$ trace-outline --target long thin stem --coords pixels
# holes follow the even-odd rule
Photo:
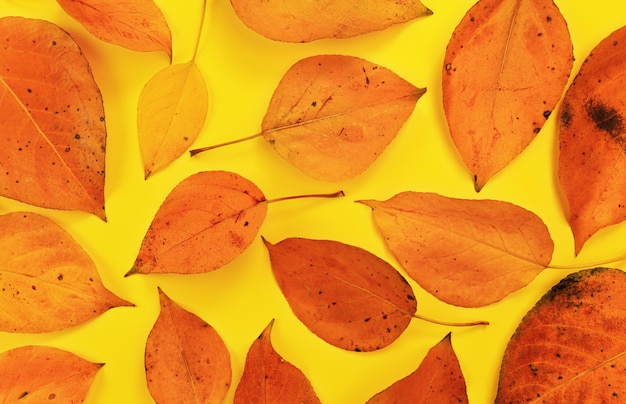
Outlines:
[[[204,0],[204,2],[201,16],[200,25],[198,32],[195,46],[193,55],[192,57],[192,61],[195,61],[197,56],[200,41],[204,24],[204,23],[208,1],[209,0]]]
[[[604,260],[592,263],[582,264],[567,265],[551,264],[546,267],[552,269],[558,269],[573,270],[591,268],[600,266],[621,261],[626,260],[626,254],[623,255]]]
[[[341,190],[333,193],[313,194],[309,194],[292,196],[281,197],[273,199],[266,200],[267,203],[271,203],[289,200],[305,198],[332,198],[345,196],[345,193]]]
[[[463,323],[442,321],[430,318],[417,314],[411,315],[415,318],[435,324],[447,326],[463,327],[468,326],[489,325],[489,321],[478,321]]]
[[[256,138],[262,136],[262,132],[246,137],[237,139],[230,141],[218,144],[208,146],[191,150],[190,151],[190,156],[193,156],[199,153],[210,150],[230,145],[235,144]]]

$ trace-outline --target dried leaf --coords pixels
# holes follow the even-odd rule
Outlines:
[[[545,224],[535,214],[520,207],[506,202],[490,200],[468,200],[449,198],[430,193],[403,192],[383,202],[370,200],[358,201],[372,208],[374,219],[387,245],[407,273],[427,291],[443,301],[457,306],[472,307],[484,306],[496,302],[531,282],[550,262],[553,250],[553,243]]]
[[[366,170],[377,158],[394,138],[413,111],[416,103],[426,90],[417,88],[388,69],[355,57],[338,55],[321,55],[303,59],[291,67],[281,80],[273,95],[262,123],[262,135],[279,155],[308,175],[326,181],[339,181],[351,178]]]
[[[347,0],[327,2],[298,1],[289,3],[278,1],[248,0],[230,0],[237,15],[249,28],[273,40],[289,42],[307,42],[323,38],[346,38],[384,29],[395,24],[403,23],[433,13],[427,8],[419,0],[381,0],[371,1]]]
[[[366,250],[334,241],[288,238],[274,245],[264,240],[270,256],[274,276],[293,312],[311,331],[328,343],[347,350],[360,351],[371,351],[383,348],[397,339],[408,326],[416,310],[417,303],[410,285],[391,265]]]
[[[468,403],[465,381],[456,355],[452,347],[450,334],[449,334],[429,351],[418,368],[412,373],[371,398],[366,404],[388,404],[412,402],[431,403]]]
[[[147,339],[145,357],[146,378],[150,393],[157,403],[222,403],[231,383],[231,371],[230,356],[226,346],[215,330],[200,318],[182,308],[170,299],[159,289],[161,311]]]
[[[66,32],[49,22],[18,17],[0,18],[0,35],[3,39],[0,48],[0,172],[0,195],[38,206],[57,209],[76,209],[92,213],[104,219],[104,173],[106,132],[101,94],[93,78],[87,61],[76,44]]]
[[[254,240],[265,218],[267,210],[267,202],[261,190],[253,183],[237,174],[223,171],[207,171],[194,174],[177,185],[166,198],[152,222],[145,236],[135,263],[128,275],[135,273],[204,273],[222,267],[242,253]]]
[[[172,52],[171,33],[166,21],[161,11],[152,0],[121,0],[117,1],[97,0],[56,0],[67,13],[84,26],[86,30],[96,37],[106,42],[118,45],[132,50],[145,52],[150,51],[164,51],[171,57]]]
[[[321,403],[306,376],[296,367],[282,358],[274,349],[271,342],[271,332],[273,324],[273,319],[252,345],[247,355],[243,374],[236,391],[233,404],[297,403],[307,404],[312,403]]]
[[[565,278],[542,297],[523,319],[507,346],[502,364],[496,403],[554,402],[565,403],[597,403],[622,402],[626,396],[626,386],[624,376],[626,365],[626,300],[622,299],[626,291],[626,275],[619,269],[597,268],[572,274]]]
[[[23,212],[16,212],[0,216],[0,302],[0,331],[38,333],[62,329],[80,324],[101,314],[110,308],[131,305],[107,290],[102,284],[95,266],[92,260],[70,235],[52,221],[36,214]]]
[[[95,376],[102,365],[89,362],[69,352],[50,347],[34,346],[25,346],[7,351],[0,355],[0,402],[7,403],[32,403],[55,402],[71,404],[78,403],[83,403]]]
[[[560,98],[565,87],[573,65],[573,49],[566,22],[552,0],[480,0],[468,12],[455,30],[446,50],[443,73],[443,102],[451,136],[465,163],[474,176],[475,187],[478,192],[488,180],[512,160],[534,139]]]
[[[204,79],[195,62],[191,62],[167,66],[150,79],[141,92],[138,105],[138,132],[144,167],[145,178],[164,167],[183,154],[199,134],[204,124],[208,107],[208,93]]]
[[[574,235],[576,254],[580,251],[585,242],[601,228],[624,221],[626,217],[626,199],[623,191],[626,187],[626,160],[623,155],[626,143],[626,97],[622,89],[626,86],[626,78],[623,73],[626,68],[626,26],[610,35],[598,44],[584,62],[580,71],[565,95],[560,116],[560,151],[558,172],[561,185],[569,204],[569,222]]]

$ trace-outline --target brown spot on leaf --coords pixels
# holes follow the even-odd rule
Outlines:
[[[623,143],[625,139],[621,136],[624,132],[624,125],[623,118],[617,110],[608,106],[599,100],[590,99],[586,105],[585,108],[588,115],[592,120],[597,128],[607,133],[618,142]]]

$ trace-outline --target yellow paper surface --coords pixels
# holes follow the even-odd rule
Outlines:
[[[195,172],[207,170],[231,170],[258,184],[268,199],[291,195],[345,191],[346,198],[297,200],[271,204],[260,234],[273,243],[288,237],[330,239],[365,248],[403,271],[385,246],[372,221],[370,208],[353,202],[360,199],[386,199],[404,190],[435,192],[449,197],[497,199],[514,203],[538,214],[548,226],[555,243],[554,264],[581,266],[625,253],[626,225],[616,225],[596,233],[576,259],[556,178],[557,138],[557,114],[553,114],[532,144],[476,195],[471,178],[450,141],[441,101],[441,74],[445,47],[452,32],[474,0],[424,1],[434,14],[411,22],[350,39],[317,41],[304,44],[274,42],[250,30],[236,16],[228,1],[210,0],[198,49],[198,63],[209,88],[210,104],[206,124],[194,147],[224,142],[257,133],[271,96],[282,75],[296,61],[316,54],[351,54],[389,68],[408,81],[427,90],[400,133],[369,170],[348,182],[330,183],[313,180],[289,165],[258,139],[201,154],[191,159],[187,153],[165,169],[144,181],[136,128],[136,111],[139,94],[146,81],[170,62],[164,52],[139,53],[97,40],[52,1],[0,0],[0,16],[15,15],[49,20],[69,31],[87,56],[104,99],[108,134],[106,162],[106,200],[107,224],[85,213],[45,210],[0,197],[0,214],[21,210],[37,212],[58,222],[81,244],[95,262],[106,287],[136,306],[113,309],[92,321],[71,329],[44,335],[0,334],[0,351],[27,344],[48,345],[66,349],[92,361],[106,363],[95,380],[86,403],[153,403],[146,386],[143,362],[145,340],[159,312],[157,286],[186,309],[198,315],[214,327],[223,338],[231,354],[234,381],[225,402],[231,402],[243,368],[247,349],[270,321],[274,318],[273,342],[277,351],[306,374],[323,403],[339,404],[361,403],[417,368],[427,351],[449,332],[467,384],[469,399],[471,403],[489,403],[495,398],[500,363],[506,344],[522,317],[545,292],[573,269],[546,269],[530,285],[495,304],[479,309],[456,308],[438,301],[412,281],[420,315],[445,321],[490,321],[490,326],[448,327],[415,320],[398,340],[383,350],[367,353],[347,352],[323,342],[295,318],[273,279],[266,250],[260,238],[235,261],[216,271],[201,275],[123,276],[132,267],[144,235],[162,201],[176,184]],[[570,82],[586,56],[599,41],[626,22],[626,7],[609,0],[589,2],[556,1],[570,28],[576,60]],[[193,56],[203,5],[200,0],[176,1],[157,0],[173,33],[173,63],[184,63]]]

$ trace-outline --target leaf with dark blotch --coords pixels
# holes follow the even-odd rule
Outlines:
[[[102,98],[87,61],[78,46],[68,34],[57,26],[46,21],[16,17],[0,18],[0,35],[3,39],[0,48],[0,172],[0,195],[45,208],[79,210],[92,213],[104,219],[104,188],[106,131]]]
[[[525,316],[507,345],[502,363],[496,403],[550,402],[555,403],[599,403],[622,402],[626,397],[626,385],[624,375],[626,364],[626,301],[623,297],[626,293],[626,274],[619,269],[597,268],[571,274],[547,292]]]
[[[164,51],[171,57],[172,52],[171,33],[166,21],[161,11],[152,0],[120,0],[116,1],[98,0],[57,0],[60,6],[71,16],[84,26],[94,36],[106,42],[112,43],[136,51]]]
[[[351,0],[337,0],[330,2],[292,2],[253,0],[231,0],[232,5],[238,17],[251,29],[273,40],[289,42],[307,42],[323,38],[347,38],[370,32],[384,29],[395,24],[403,23],[433,13],[418,0],[381,0],[373,1]]]
[[[431,193],[403,192],[385,201],[358,201],[372,208],[374,220],[384,238],[385,242],[406,272],[426,290],[443,301],[457,306],[472,307],[483,306],[496,302],[531,282],[550,262],[553,250],[553,243],[547,228],[541,219],[533,213],[510,203],[492,200],[469,200],[450,198]]]
[[[296,367],[282,358],[274,349],[271,342],[272,321],[252,345],[248,352],[242,377],[235,393],[234,404],[304,403],[308,404],[321,403],[306,376]]]
[[[34,346],[25,346],[7,351],[0,355],[0,402],[5,403],[59,403],[76,404],[83,403],[91,386],[93,380],[102,365],[89,362],[69,352],[50,347]]]
[[[229,352],[221,338],[213,328],[200,318],[184,309],[171,300],[159,289],[161,311],[147,339],[145,357],[146,378],[150,393],[157,403],[221,403],[229,389],[232,375]]]
[[[101,314],[112,307],[131,305],[113,294],[103,286],[93,261],[69,234],[52,221],[36,214],[24,212],[16,212],[0,216],[0,308],[0,331],[38,333],[58,330],[80,324]]]
[[[409,402],[416,403],[436,403],[441,404],[468,403],[465,381],[456,355],[452,347],[450,334],[449,334],[429,351],[419,366],[414,372],[395,383],[369,400],[366,404],[401,404]]]
[[[604,227],[622,222],[626,219],[626,198],[623,193],[626,188],[626,160],[624,156],[626,145],[626,96],[623,90],[626,85],[626,77],[623,73],[626,68],[626,26],[612,33],[595,47],[584,62],[580,71],[565,95],[561,111],[559,136],[560,144],[558,167],[559,181],[569,205],[569,223],[574,235],[576,255],[591,236]]]
[[[480,0],[470,9],[456,28],[447,46],[443,69],[443,104],[451,136],[463,160],[473,175],[475,188],[478,192],[489,179],[523,151],[541,129],[563,93],[573,65],[573,48],[566,22],[552,0]]]
[[[407,327],[416,311],[417,303],[411,287],[402,276],[388,263],[367,251],[360,248],[334,241],[297,238],[288,238],[276,244],[272,244],[264,240],[269,253],[274,276],[293,312],[314,334],[331,344],[347,350],[360,351],[371,351],[383,348],[397,339]]]
[[[262,192],[255,184],[235,173],[220,171],[206,171],[191,175],[176,186],[165,199],[155,216],[145,236],[134,265],[127,275],[134,273],[202,273],[212,271],[225,265],[234,259],[247,249],[257,235],[266,215],[267,209],[267,202]]]

